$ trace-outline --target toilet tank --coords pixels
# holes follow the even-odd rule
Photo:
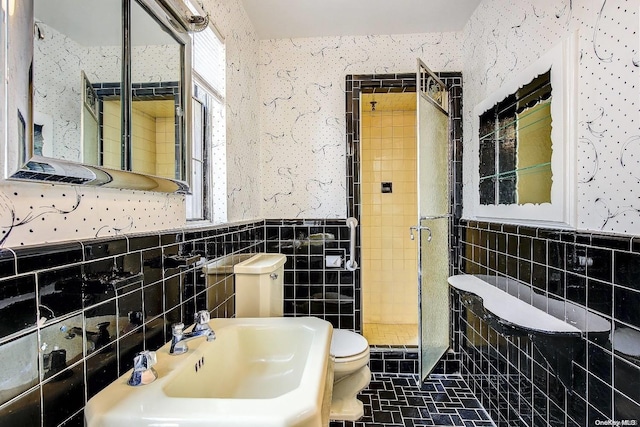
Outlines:
[[[235,280],[235,299],[236,317],[283,317],[284,289],[283,285],[284,267],[286,256],[282,254],[272,253],[259,253],[254,256],[234,266]]]

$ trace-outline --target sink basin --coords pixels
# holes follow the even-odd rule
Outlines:
[[[131,372],[125,374],[90,400],[84,410],[88,427],[133,426],[271,426],[325,426],[328,414],[323,414],[323,402],[330,402],[330,391],[332,386],[329,356],[332,328],[328,322],[315,318],[240,318],[236,319],[212,319],[209,324],[217,336],[216,341],[206,342],[205,338],[198,338],[188,342],[189,351],[183,355],[175,356],[168,354],[169,344],[157,351],[158,362],[154,367],[159,375],[157,380],[145,386],[131,387],[126,384]]]

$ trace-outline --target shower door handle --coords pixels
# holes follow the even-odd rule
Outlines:
[[[416,226],[411,226],[410,229],[410,239],[413,240],[415,239],[414,232],[414,231],[418,232],[424,230],[426,230],[428,233],[427,241],[430,242],[432,239],[432,232],[430,228],[426,226],[422,226],[418,225]]]

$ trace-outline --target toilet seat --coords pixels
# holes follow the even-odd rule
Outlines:
[[[366,339],[361,335],[348,330],[338,329],[334,329],[331,343],[330,352],[336,359],[336,363],[342,360],[348,361],[350,359],[358,359],[365,355],[362,353],[368,353],[369,345]]]
[[[348,331],[345,329],[334,329],[331,339],[331,349],[328,351],[336,358],[349,357],[358,355],[369,349],[369,344],[363,336],[354,332]]]

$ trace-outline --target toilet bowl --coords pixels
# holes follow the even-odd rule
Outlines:
[[[334,420],[356,421],[364,415],[363,403],[357,399],[357,394],[370,384],[371,372],[368,366],[370,355],[368,342],[362,335],[346,330],[334,329],[330,352],[334,359],[334,382],[330,418]]]
[[[339,421],[354,421],[364,416],[363,403],[357,399],[357,394],[370,383],[371,372],[368,366],[370,355],[368,342],[363,336],[354,332],[334,328],[330,352],[333,359],[334,373],[330,418]],[[284,302],[283,283],[285,255],[272,253],[268,254],[262,253],[234,265],[236,295],[235,300],[236,317],[259,317],[282,316]]]

